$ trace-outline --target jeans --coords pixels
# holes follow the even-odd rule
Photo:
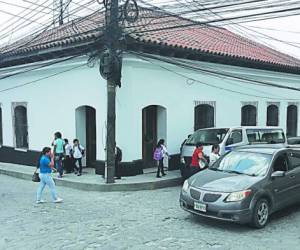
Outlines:
[[[74,168],[78,171],[79,171],[80,174],[82,174],[82,158],[74,158]],[[78,160],[79,168],[78,170],[78,167],[76,165],[76,163]]]
[[[59,154],[55,154],[55,167],[57,170],[57,171],[61,177],[63,174],[63,169],[62,162],[63,154],[61,153],[57,153]]]
[[[55,186],[55,184],[52,178],[50,173],[39,173],[40,181],[39,187],[37,191],[37,201],[39,201],[41,200],[42,192],[47,184],[50,190],[53,201],[54,201],[58,198]]]

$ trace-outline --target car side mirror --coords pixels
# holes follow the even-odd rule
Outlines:
[[[274,172],[273,172],[271,176],[272,178],[283,177],[285,176],[285,171],[276,171]]]
[[[226,142],[226,145],[230,145],[233,144],[233,138],[228,138]]]

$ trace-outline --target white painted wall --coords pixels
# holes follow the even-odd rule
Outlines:
[[[300,101],[300,92],[251,84],[241,81],[180,68],[180,67],[156,61],[150,62],[128,54],[124,56],[122,75],[122,88],[117,88],[116,107],[116,142],[122,149],[124,162],[142,158],[142,109],[149,105],[159,105],[166,108],[166,114],[158,112],[158,121],[166,119],[166,128],[160,127],[157,137],[165,137],[169,152],[173,154],[178,153],[180,145],[187,135],[193,132],[194,120],[194,101],[216,101],[216,127],[223,127],[241,125],[241,108],[242,102],[258,102],[258,125],[265,125],[266,119],[267,102],[273,101],[280,102],[279,118],[280,126],[286,129],[286,110],[288,103]],[[98,66],[91,68],[84,66],[75,69],[71,69],[86,62],[87,56],[69,61],[1,80],[0,89],[0,101],[2,109],[3,123],[3,144],[7,146],[13,146],[13,136],[11,102],[27,102],[27,107],[29,130],[29,150],[39,150],[52,142],[54,132],[61,131],[63,135],[71,141],[76,137],[76,128],[75,111],[77,107],[87,105],[96,108],[97,160],[105,160],[106,81],[99,76]],[[244,77],[298,87],[300,82],[300,76],[289,74],[208,63],[197,63],[199,66],[214,70],[220,70]],[[1,91],[14,86],[19,86],[23,84],[27,85],[4,92]],[[0,70],[1,76],[4,72],[13,68]],[[31,82],[41,78],[46,78],[37,82]],[[298,133],[300,133],[300,122],[298,122]],[[187,80],[186,76],[197,80]],[[70,70],[60,74],[58,73],[66,70]],[[53,73],[58,75],[50,77]]]
[[[86,111],[85,107],[80,107],[75,110],[75,116],[76,132],[76,136],[75,136],[79,141],[81,145],[85,148],[86,148]],[[84,157],[82,162],[83,166],[86,166],[86,160]]]
[[[68,138],[71,142],[76,136],[76,132],[75,111],[77,107],[87,105],[96,108],[96,118],[97,130],[104,128],[106,113],[106,91],[105,82],[100,76],[97,67],[90,68],[85,65],[74,69],[76,67],[85,64],[87,60],[86,56],[77,59],[57,64],[11,77],[1,80],[0,89],[0,103],[2,103],[3,119],[3,144],[7,146],[13,146],[13,134],[11,104],[13,102],[27,102],[27,110],[29,129],[29,150],[40,150],[45,146],[49,146],[53,139],[54,134],[57,130],[62,132],[63,138]],[[103,139],[101,133],[97,133],[97,159],[104,159]],[[1,91],[14,86],[20,86],[22,87],[2,92]],[[13,68],[0,70],[1,76],[6,70],[18,69],[18,66]],[[32,82],[42,78],[46,78],[36,82]],[[30,82],[32,83],[22,86],[21,85]],[[53,73],[58,75],[50,77]],[[62,73],[59,72],[66,71]]]
[[[122,78],[122,88],[118,90],[117,113],[117,121],[119,130],[117,133],[119,144],[122,147],[125,160],[142,158],[142,109],[149,105],[159,105],[166,108],[167,118],[167,134],[166,138],[169,151],[171,154],[178,153],[181,142],[185,139],[187,135],[193,132],[194,118],[194,101],[216,101],[216,119],[215,123],[217,127],[238,126],[241,124],[241,112],[242,102],[258,102],[257,117],[257,125],[265,126],[266,122],[267,102],[273,101],[280,102],[279,120],[280,126],[286,129],[286,111],[289,99],[300,100],[300,92],[263,86],[224,77],[217,77],[213,75],[180,68],[180,67],[157,61],[153,61],[143,60],[132,55],[127,55],[124,60]],[[229,66],[210,63],[197,63],[198,66],[204,67],[210,70],[219,70],[239,76],[250,78],[254,80],[266,81],[283,85],[286,84],[292,86],[298,87],[300,82],[300,76],[291,74]],[[298,133],[300,133],[300,122],[298,122]],[[186,78],[192,78],[198,81],[188,80]],[[175,73],[181,74],[187,77],[183,77]]]
[[[157,139],[165,139],[167,142],[167,113],[165,108],[160,106],[158,106],[157,109]]]

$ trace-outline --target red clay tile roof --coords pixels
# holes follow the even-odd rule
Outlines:
[[[141,43],[150,43],[178,48],[188,49],[193,51],[217,54],[223,56],[237,57],[255,61],[285,66],[300,67],[300,60],[294,58],[236,34],[226,29],[202,24],[189,20],[174,16],[152,9],[140,8],[138,21],[132,24],[125,23],[125,32],[128,36]],[[59,47],[61,49],[66,46],[80,42],[88,41],[92,41],[103,34],[104,20],[104,13],[102,12],[82,18],[53,29],[44,31],[38,35],[32,35],[14,43],[7,47],[3,47],[0,51],[0,56],[8,57],[14,55],[23,54],[28,52],[39,51],[53,47]]]

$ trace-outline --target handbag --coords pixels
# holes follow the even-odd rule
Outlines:
[[[199,159],[198,163],[201,170],[207,167],[207,163],[208,164],[206,160],[201,158],[202,159]]]
[[[35,182],[40,182],[39,174],[36,172],[34,172],[32,177],[32,181]]]

